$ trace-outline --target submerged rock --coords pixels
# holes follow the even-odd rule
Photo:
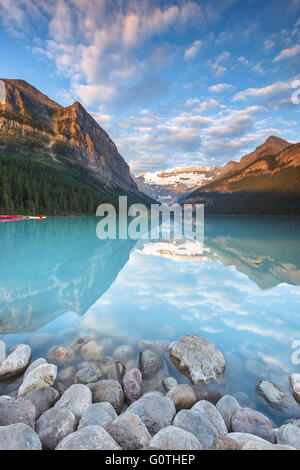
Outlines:
[[[60,370],[57,376],[57,379],[67,385],[70,385],[74,378],[76,369],[75,368],[74,366],[68,366]]]
[[[176,411],[173,401],[162,394],[158,392],[148,392],[128,407],[127,412],[138,415],[142,420],[151,434],[154,435],[163,428],[172,424]]]
[[[229,431],[231,431],[232,418],[233,416],[241,407],[237,401],[233,396],[229,395],[226,395],[223,397],[217,402],[216,407],[219,412],[224,420],[225,423],[228,430]]]
[[[25,377],[19,389],[18,394],[20,396],[24,396],[28,393],[35,389],[42,388],[46,386],[52,386],[56,378],[57,372],[57,366],[50,364],[42,364],[37,367],[33,368]]]
[[[177,341],[172,342],[169,346],[169,355],[172,362],[178,370],[189,378],[195,385],[208,383],[217,381],[220,377],[224,375],[225,369],[225,360],[223,354],[219,351],[217,349],[214,344],[197,335],[184,335]]]
[[[196,391],[197,396],[197,400],[199,401],[203,400],[208,401],[214,405],[216,405],[218,401],[222,398],[222,396],[219,392],[212,390],[203,390],[199,391]]]
[[[202,450],[202,446],[196,436],[189,432],[181,428],[174,426],[167,426],[159,431],[150,441],[150,447],[160,450],[186,450],[190,451],[195,450]]]
[[[295,373],[290,376],[290,380],[293,392],[294,397],[297,402],[300,403],[300,374],[297,374]]]
[[[256,389],[266,402],[272,407],[279,410],[290,407],[292,405],[292,401],[290,397],[286,393],[281,390],[279,386],[270,381],[266,380],[261,380],[256,387]]]
[[[117,361],[111,358],[105,357],[104,357],[99,360],[99,367],[103,376],[103,378],[108,379],[122,381],[123,378],[126,371],[126,369],[124,365],[119,361]]]
[[[170,398],[173,402],[175,406],[177,412],[183,409],[190,409],[197,401],[197,396],[195,392],[191,386],[187,384],[182,384],[172,387],[166,396]]]
[[[97,403],[89,405],[84,412],[79,422],[78,429],[80,429],[83,427],[93,425],[99,425],[104,427],[108,424],[115,420],[118,416],[115,410],[111,404],[107,402],[100,402],[102,403]]]
[[[6,426],[0,426],[0,450],[42,450],[42,446],[40,440],[38,436],[33,429],[25,424],[21,423],[19,423]]]
[[[213,444],[214,440],[219,434],[218,430],[205,415],[191,410],[181,410],[176,416],[173,422],[173,425],[186,430],[196,436],[200,442],[204,450],[208,450],[212,449]]]
[[[276,437],[271,421],[265,416],[261,413],[255,410],[248,408],[241,408],[233,415],[232,420],[232,431],[235,432],[246,433],[255,435],[274,444],[276,441]]]
[[[47,387],[36,389],[30,392],[26,395],[26,399],[30,400],[34,406],[36,410],[36,418],[37,420],[40,416],[42,414],[54,405],[59,398],[59,392],[52,387],[47,386]]]
[[[121,450],[120,446],[116,443],[112,437],[100,426],[86,426],[75,432],[67,436],[60,442],[56,448],[56,450]]]
[[[4,360],[0,366],[0,381],[8,380],[14,377],[23,373],[26,369],[30,361],[31,357],[31,349],[28,345],[20,344],[12,350],[12,351]]]
[[[44,448],[47,449],[54,449],[61,440],[68,435],[74,432],[76,427],[76,419],[72,412],[66,409],[52,408],[42,414],[37,421],[36,426],[36,431]]]
[[[82,416],[87,407],[92,403],[92,395],[90,389],[86,385],[80,384],[74,384],[69,387],[63,394],[59,400],[58,400],[54,406],[54,408],[61,408],[66,409],[72,412],[77,419],[79,420]]]
[[[5,426],[18,423],[23,423],[29,426],[33,429],[35,428],[36,410],[34,406],[30,400],[23,398],[14,398],[7,396],[0,396],[0,426]]]
[[[133,347],[129,345],[121,345],[114,350],[113,357],[114,359],[122,362],[125,363],[130,359],[132,358],[134,351]]]
[[[104,402],[108,402],[113,406],[117,413],[121,413],[125,401],[125,397],[123,389],[118,381],[109,379],[105,379],[89,385],[90,389],[92,393],[93,403]]]
[[[151,436],[147,428],[139,416],[138,415],[127,412],[117,417],[114,421],[109,424],[105,426],[105,429],[124,450],[138,450],[148,445],[151,439]]]
[[[139,343],[139,349],[142,350],[150,350],[160,356],[164,356],[167,354],[168,350],[169,343],[168,341],[160,340],[149,341],[147,340],[141,340]]]
[[[134,368],[125,373],[125,375],[123,381],[123,386],[126,399],[126,401],[129,405],[138,399],[139,399],[142,394],[142,390],[141,386],[142,382],[142,375],[139,369],[135,368]]]
[[[47,360],[51,363],[53,363],[61,366],[69,364],[73,362],[75,358],[75,354],[72,348],[62,345],[53,348],[48,351],[47,356]]]
[[[104,348],[103,346],[99,345],[98,345],[96,341],[92,340],[82,346],[81,351],[81,356],[84,360],[88,361],[89,360],[98,360],[103,356]]]

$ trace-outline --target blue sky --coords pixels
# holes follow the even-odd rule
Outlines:
[[[300,141],[299,106],[292,103],[292,83],[300,77],[300,0],[264,0],[130,0],[0,0],[0,75],[4,78],[23,78],[55,100],[66,106],[79,100],[111,136],[134,173],[171,168],[178,166],[209,166],[223,164],[232,159],[237,159],[263,142],[270,135],[278,135],[292,142]]]

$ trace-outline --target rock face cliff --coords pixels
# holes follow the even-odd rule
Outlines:
[[[32,136],[39,139],[45,147],[50,149],[54,146],[64,146],[68,149],[69,155],[91,171],[95,177],[101,181],[103,178],[135,193],[139,193],[138,188],[131,175],[129,167],[118,151],[116,146],[109,136],[78,101],[68,107],[64,107],[55,102],[28,83],[22,80],[16,80],[0,79],[0,131],[8,135],[15,133],[22,136]]]

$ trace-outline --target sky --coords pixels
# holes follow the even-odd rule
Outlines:
[[[291,142],[300,142],[300,104],[293,103],[292,96],[300,86],[300,44],[300,0],[241,0],[0,0],[0,77],[24,79],[65,107],[79,100],[104,129],[108,132],[134,173],[179,167],[223,165],[230,160],[236,160],[262,143],[270,135],[277,135]]]

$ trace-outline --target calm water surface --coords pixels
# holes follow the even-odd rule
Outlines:
[[[176,242],[117,240],[99,241],[96,236],[97,219],[92,217],[50,218],[44,221],[29,221],[0,223],[0,334],[9,347],[21,342],[32,344],[34,358],[46,353],[50,346],[71,342],[81,336],[111,337],[115,345],[130,343],[138,350],[139,339],[159,339],[171,341],[185,334],[196,333],[213,342],[223,353],[227,362],[227,374],[226,393],[247,393],[249,404],[266,412],[279,424],[284,416],[265,408],[255,393],[255,386],[261,378],[273,380],[285,389],[289,388],[289,373],[300,372],[300,365],[292,364],[292,342],[300,339],[300,220],[284,218],[240,218],[210,217],[205,219],[205,246],[203,252],[197,244],[190,241]]]

